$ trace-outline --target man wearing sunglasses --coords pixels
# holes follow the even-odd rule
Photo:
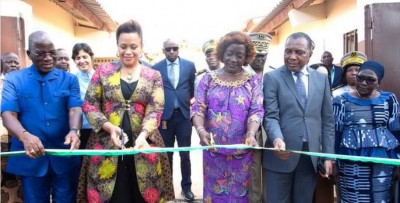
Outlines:
[[[163,82],[165,103],[162,118],[162,122],[159,129],[164,141],[166,147],[174,147],[174,143],[176,138],[179,147],[189,147],[191,143],[192,125],[190,119],[190,99],[194,97],[194,85],[196,68],[193,62],[179,57],[179,45],[176,40],[168,39],[163,43],[163,51],[166,57],[152,67],[161,73]],[[180,152],[181,162],[181,171],[182,179],[181,184],[182,190],[182,194],[187,201],[190,201],[194,199],[194,195],[191,190],[191,165],[189,151],[185,152]],[[172,170],[173,153],[169,151],[168,156],[170,164]]]
[[[71,150],[79,148],[80,142],[77,132],[81,126],[81,108],[82,102],[80,96],[79,85],[77,77],[65,71],[60,70],[54,67],[54,62],[57,55],[53,42],[45,32],[37,31],[29,35],[29,49],[26,53],[34,65],[22,70],[12,72],[7,74],[4,81],[1,110],[4,125],[12,136],[11,141],[11,151],[25,151],[25,155],[9,157],[7,171],[22,177],[22,185],[25,202],[49,202],[51,192],[55,202],[75,202],[80,163],[80,156],[52,156],[45,153],[47,149],[67,149]]]

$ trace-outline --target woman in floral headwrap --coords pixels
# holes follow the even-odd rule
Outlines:
[[[133,147],[137,148],[153,146],[164,147],[163,141],[158,129],[164,104],[163,86],[161,76],[159,72],[143,65],[139,61],[142,51],[142,33],[140,25],[135,21],[131,20],[118,27],[116,33],[119,61],[99,66],[94,73],[87,91],[83,106],[83,110],[95,133],[94,135],[90,136],[87,145],[87,149],[113,149],[118,150]],[[133,203],[158,203],[174,199],[171,171],[166,153],[153,153],[151,154],[140,154],[125,156],[84,156],[79,183],[77,202],[83,202],[96,203],[100,202]]]

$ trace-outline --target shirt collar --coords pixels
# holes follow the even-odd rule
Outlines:
[[[172,64],[179,64],[179,59],[178,57],[175,61],[171,62],[170,61],[166,59],[167,64],[168,66]]]
[[[309,74],[308,67],[307,66],[303,67],[303,69],[301,71],[303,74],[304,75],[308,76]],[[293,71],[291,71],[291,72],[294,77],[295,72]]]

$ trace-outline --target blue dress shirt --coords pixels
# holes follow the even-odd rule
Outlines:
[[[79,84],[76,76],[64,71],[55,68],[50,72],[45,75],[41,75],[33,65],[31,67],[17,71],[11,72],[6,75],[3,86],[2,105],[2,112],[10,111],[18,113],[18,118],[23,127],[30,133],[38,137],[41,141],[45,149],[69,149],[71,146],[63,145],[65,137],[69,132],[69,109],[75,107],[81,107],[82,103],[80,96]],[[49,167],[52,167],[53,171],[58,174],[64,173],[75,167],[79,167],[80,163],[79,156],[66,157],[45,155],[39,158],[33,159],[24,155],[9,157],[7,168],[8,172],[24,176],[42,176],[46,174]],[[23,143],[13,136],[11,140],[11,151],[15,151],[24,150]]]
[[[78,71],[74,74],[77,76],[80,88],[80,94],[82,101],[85,99],[85,96],[92,77],[94,73],[94,69],[90,69],[88,72]],[[83,115],[82,118],[82,129],[93,129],[87,120],[85,115]]]

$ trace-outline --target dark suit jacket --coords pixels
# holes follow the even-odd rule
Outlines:
[[[154,65],[152,69],[158,70],[161,74],[163,82],[164,88],[164,96],[165,100],[164,109],[162,117],[162,120],[169,120],[173,114],[174,110],[174,96],[178,100],[181,110],[186,119],[190,119],[190,99],[194,97],[194,87],[195,73],[196,71],[194,63],[188,60],[179,57],[180,71],[178,84],[175,90],[168,77],[167,64],[166,58],[164,59]]]
[[[309,75],[308,82],[308,95],[307,104],[304,109],[291,72],[284,66],[280,68],[265,74],[263,82],[264,88],[264,104],[265,114],[263,124],[268,136],[267,137],[266,147],[273,147],[273,141],[277,138],[283,139],[286,145],[286,149],[293,150],[302,150],[303,141],[304,123],[306,123],[308,134],[309,151],[319,152],[334,153],[334,119],[332,109],[330,88],[328,80],[326,76],[312,69],[308,68]],[[281,159],[269,150],[264,150],[263,163],[263,167],[273,171],[286,173],[291,172],[296,168],[300,155],[298,154],[293,154],[286,160]],[[317,157],[311,157],[315,170],[317,163]]]
[[[340,85],[342,80],[343,71],[342,67],[341,67],[334,65],[333,66],[335,67],[335,71],[333,76],[331,74],[331,78],[332,77],[334,77],[333,82],[331,85],[331,88],[334,88]]]

